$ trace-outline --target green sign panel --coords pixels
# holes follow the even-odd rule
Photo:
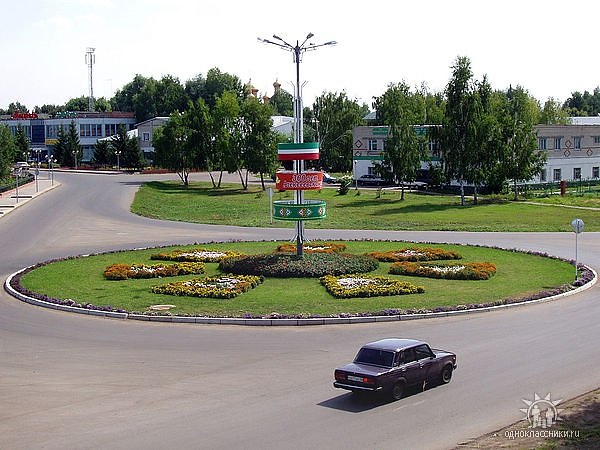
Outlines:
[[[295,221],[306,220],[317,220],[326,218],[326,202],[315,200],[305,200],[304,203],[298,204],[291,200],[279,200],[273,202],[273,217],[278,220],[291,220]]]
[[[389,132],[389,127],[385,126],[380,126],[382,127],[376,127],[372,128],[372,134],[375,135],[387,135]]]

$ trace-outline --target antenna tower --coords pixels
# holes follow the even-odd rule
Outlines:
[[[93,66],[95,63],[95,48],[88,47],[86,51],[85,61],[89,68],[89,111],[94,111],[94,107],[93,84]]]

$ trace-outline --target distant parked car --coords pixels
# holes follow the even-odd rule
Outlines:
[[[381,178],[375,175],[371,174],[365,174],[361,176],[356,180],[358,185],[367,186],[380,186],[385,185],[385,181]]]
[[[334,387],[349,390],[353,392],[383,392],[389,394],[394,401],[400,399],[408,386],[424,386],[431,381],[445,384],[450,382],[453,371],[457,367],[455,354],[444,350],[432,349],[426,342],[410,339],[388,338],[366,344],[358,352],[353,362],[335,369],[334,376],[335,380]]]
[[[338,181],[338,179],[325,172],[323,174],[323,182],[330,184],[339,182]]]

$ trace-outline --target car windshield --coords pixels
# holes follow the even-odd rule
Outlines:
[[[394,352],[368,348],[362,348],[358,353],[356,357],[354,362],[359,363],[379,366],[386,367],[393,367]]]

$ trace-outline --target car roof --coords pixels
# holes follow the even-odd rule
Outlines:
[[[419,340],[411,339],[391,338],[388,338],[368,343],[362,347],[374,348],[383,350],[396,351],[422,344],[427,344],[424,342]]]

